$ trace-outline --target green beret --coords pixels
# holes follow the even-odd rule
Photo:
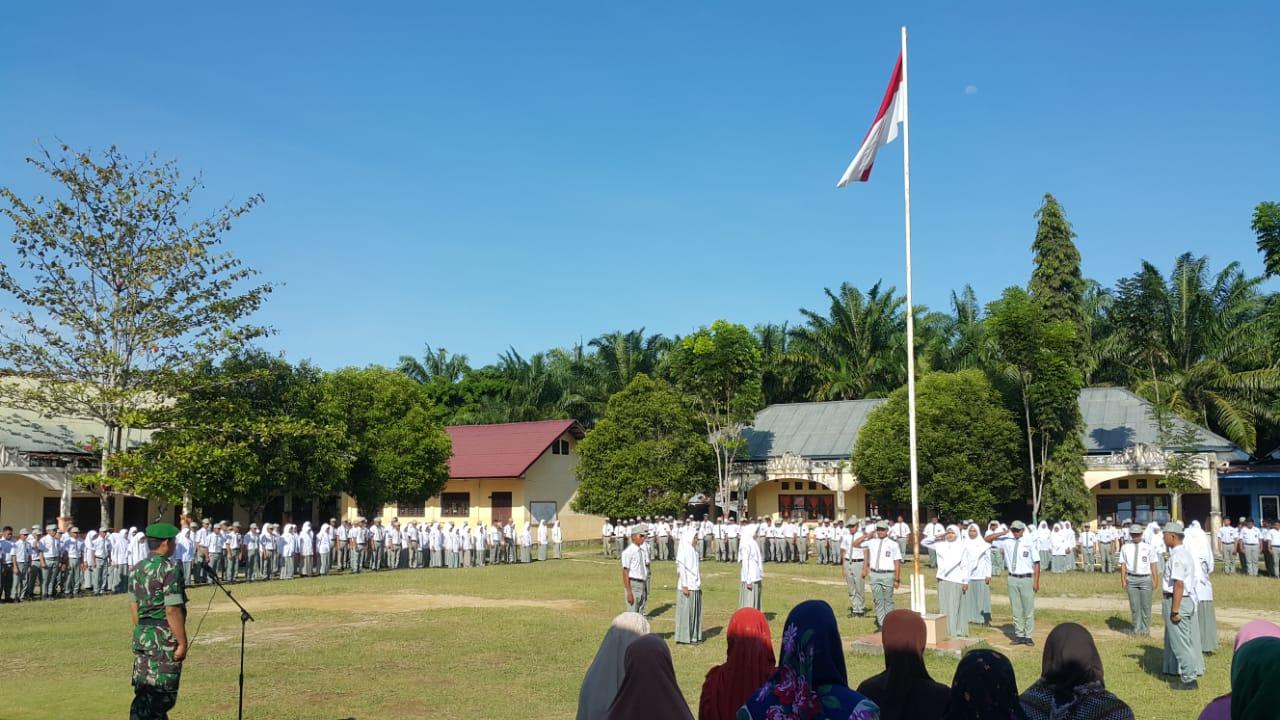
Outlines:
[[[155,523],[146,527],[144,533],[147,538],[162,540],[175,538],[179,532],[177,527],[168,523]]]

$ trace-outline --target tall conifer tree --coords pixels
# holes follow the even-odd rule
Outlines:
[[[1081,256],[1073,240],[1075,235],[1059,202],[1046,192],[1042,205],[1036,214],[1038,225],[1032,248],[1034,252],[1034,267],[1029,285],[1030,294],[1044,311],[1047,320],[1069,323],[1076,331],[1076,353],[1079,367],[1083,367],[1084,353],[1083,302],[1086,283],[1080,268]],[[1062,430],[1049,449],[1045,471],[1048,476],[1040,516],[1082,522],[1090,513],[1090,500],[1088,491],[1083,482],[1084,464],[1083,459],[1084,449],[1080,434],[1082,422],[1077,403],[1073,402],[1060,408]],[[1080,390],[1078,385],[1067,396],[1075,398]]]

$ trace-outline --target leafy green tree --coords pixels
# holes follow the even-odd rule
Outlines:
[[[605,415],[578,445],[579,463],[577,467],[579,486],[573,505],[575,511],[612,517],[632,517],[644,515],[677,515],[683,513],[690,494],[712,490],[716,483],[714,451],[705,436],[702,418],[688,406],[683,397],[662,380],[654,380],[638,373],[625,388],[611,397]]]
[[[846,283],[841,286],[838,294],[825,289],[830,305],[826,314],[801,308],[806,324],[791,329],[791,352],[811,384],[810,400],[836,400],[881,397],[905,383],[905,299],[890,288],[883,290],[878,282],[866,294]]]
[[[627,386],[636,375],[643,374],[654,377],[672,346],[672,341],[660,334],[644,335],[645,328],[627,332],[617,331],[594,338],[588,344],[594,352],[594,358],[600,369],[606,394],[610,395]]]
[[[1273,401],[1280,388],[1280,369],[1273,364],[1273,339],[1266,311],[1267,305],[1258,289],[1263,278],[1247,276],[1238,263],[1231,263],[1211,276],[1207,258],[1187,254],[1178,257],[1167,280],[1155,266],[1145,261],[1140,271],[1119,281],[1111,317],[1120,338],[1127,382],[1137,393],[1158,406],[1168,406],[1177,416],[1206,426],[1250,452],[1257,450],[1258,426],[1280,421]]]
[[[670,366],[678,387],[688,398],[702,420],[715,456],[719,497],[728,503],[730,498],[729,481],[733,460],[744,444],[741,433],[763,403],[760,375],[760,350],[752,333],[745,326],[718,320],[679,341],[672,354]],[[712,503],[713,515],[717,512],[717,505]]]
[[[1030,478],[1033,520],[1041,516],[1047,487],[1068,460],[1066,456],[1054,452],[1061,445],[1072,447],[1071,437],[1076,431],[1078,420],[1078,398],[1082,380],[1077,364],[1077,336],[1071,322],[1049,320],[1043,307],[1021,288],[1008,288],[1000,299],[989,306],[986,321],[991,331],[1003,377],[1011,381],[1020,406],[1027,446],[1028,471]],[[1069,489],[1071,467],[1063,471],[1064,485]],[[1060,519],[1076,519],[1075,512],[1054,516]],[[1054,507],[1055,512],[1070,511],[1069,507]]]
[[[296,366],[260,350],[249,350],[232,355],[216,366],[207,360],[183,375],[170,402],[146,412],[145,424],[160,427],[144,445],[117,453],[111,459],[123,489],[155,499],[182,503],[185,514],[191,515],[196,504],[238,501],[256,519],[270,496],[289,494],[306,498],[323,497],[337,490],[351,463],[344,449],[344,430],[319,415],[322,373],[307,363]]]
[[[423,388],[401,373],[382,367],[373,366],[362,369],[346,368],[327,374],[323,380],[323,395],[320,401],[320,416],[343,429],[344,450],[352,462],[340,488],[356,499],[361,514],[373,516],[386,504],[394,502],[421,502],[439,493],[448,481],[448,461],[452,453],[450,438],[432,416],[432,411]]]
[[[994,353],[989,333],[983,321],[982,310],[972,286],[966,285],[960,293],[951,292],[951,312],[929,312],[917,327],[918,334],[917,342],[921,349],[921,364],[931,370],[952,372],[972,368],[980,368],[989,366]]]
[[[1019,429],[989,380],[977,369],[951,373],[928,373],[917,382],[917,419],[920,498],[923,504],[953,518],[969,517],[977,519],[993,517],[997,508],[1019,497]],[[886,403],[872,412],[860,432],[851,459],[857,478],[873,496],[891,504],[910,503],[910,487],[906,388],[894,390]]]
[[[762,389],[765,404],[796,402],[804,399],[808,393],[806,378],[802,373],[791,350],[790,337],[787,323],[777,324],[766,323],[755,326],[753,332],[761,349]]]
[[[17,263],[0,263],[0,288],[12,297],[8,322],[0,324],[0,354],[8,371],[34,382],[0,384],[0,402],[50,413],[93,418],[103,425],[101,485],[111,486],[108,457],[121,449],[123,427],[138,426],[137,415],[169,392],[167,380],[269,332],[248,320],[272,290],[271,284],[252,284],[257,273],[221,247],[234,222],[262,201],[258,195],[194,219],[201,179],[185,179],[174,162],[161,162],[151,156],[132,161],[113,146],[103,153],[73,151],[64,144],[56,154],[45,149],[28,163],[46,176],[54,193],[25,199],[8,188],[0,188],[1,212],[14,224],[11,239]]]
[[[1280,203],[1272,202],[1261,202],[1256,206],[1251,226],[1257,237],[1257,246],[1259,251],[1263,256],[1267,276],[1280,275]]]

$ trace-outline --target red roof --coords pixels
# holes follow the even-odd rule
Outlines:
[[[585,433],[576,420],[549,420],[544,421],[483,425],[450,426],[446,428],[453,445],[453,454],[450,460],[450,477],[462,479],[473,478],[512,478],[522,476],[551,445],[566,432],[571,432],[579,439]]]

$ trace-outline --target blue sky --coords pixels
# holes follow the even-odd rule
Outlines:
[[[833,188],[874,115],[898,49],[898,26],[909,25],[916,300],[944,307],[952,290],[970,281],[984,302],[1028,277],[1034,212],[1046,190],[1060,198],[1078,233],[1086,274],[1108,284],[1149,258],[1165,268],[1186,249],[1261,271],[1248,224],[1255,203],[1280,198],[1280,97],[1275,92],[1280,12],[1275,3],[1070,2],[898,3],[566,3],[218,3],[196,10],[171,4],[25,3],[6,10],[0,56],[0,183],[30,194],[40,179],[22,163],[40,141],[158,153],[205,175],[210,205],[262,192],[267,200],[228,236],[230,249],[281,287],[260,316],[278,330],[267,346],[326,367],[390,362],[431,342],[486,364],[509,345],[526,354],[623,328],[682,334],[720,317],[744,323],[796,321],[799,307],[825,308],[822,287],[902,283],[901,144],[887,147],[868,186]]]

